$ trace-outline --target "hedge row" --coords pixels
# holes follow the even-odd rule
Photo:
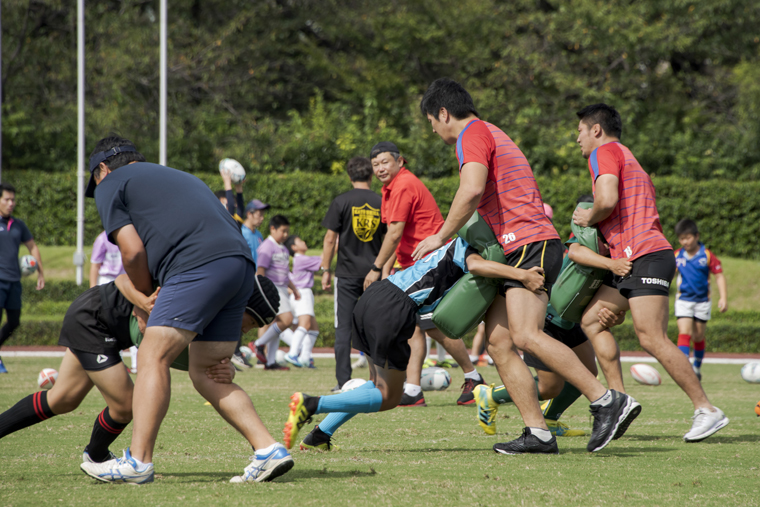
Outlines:
[[[760,258],[760,182],[738,182],[719,180],[697,181],[674,177],[653,177],[658,197],[658,207],[663,227],[670,241],[675,245],[674,225],[682,218],[689,217],[697,221],[703,241],[718,254],[744,258]],[[332,199],[351,188],[347,176],[297,172],[284,175],[271,174],[261,175],[251,174],[245,188],[245,199],[258,198],[274,207],[268,214],[281,213],[291,220],[293,231],[300,236],[312,247],[320,247],[324,231],[320,224]],[[27,222],[38,243],[48,245],[74,245],[76,236],[76,178],[73,174],[43,173],[36,171],[8,171],[3,174],[4,181],[15,185],[18,190],[16,215]],[[569,233],[569,221],[578,195],[591,193],[590,178],[564,175],[556,177],[538,177],[538,183],[545,201],[555,208],[555,223],[560,234],[565,238]],[[458,186],[458,178],[451,177],[425,181],[438,202],[442,212],[446,216]],[[93,200],[86,198],[86,242],[91,243],[102,228]],[[205,173],[197,175],[214,190],[222,189],[219,174]],[[375,180],[374,188],[379,191],[379,185]]]

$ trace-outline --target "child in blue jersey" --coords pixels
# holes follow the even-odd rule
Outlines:
[[[292,447],[299,431],[314,414],[331,413],[301,444],[301,448],[330,449],[330,436],[337,428],[358,413],[369,413],[394,409],[401,399],[410,353],[408,341],[414,333],[417,315],[431,313],[444,296],[465,273],[470,272],[476,275],[495,278],[507,278],[521,282],[528,289],[534,292],[542,290],[544,282],[543,269],[536,267],[526,270],[484,260],[475,250],[460,238],[432,252],[409,268],[371,285],[359,301],[354,311],[352,337],[353,346],[367,355],[370,368],[370,381],[352,391],[332,396],[312,397],[299,392],[291,397],[290,414],[284,430],[284,442],[288,448]]]
[[[677,222],[675,230],[682,248],[675,252],[677,272],[677,286],[678,290],[675,302],[675,314],[678,326],[678,347],[688,358],[690,350],[690,341],[694,341],[694,356],[693,369],[701,381],[701,366],[705,352],[705,335],[706,323],[711,317],[711,308],[709,279],[710,273],[715,275],[719,293],[718,309],[721,313],[727,311],[727,285],[720,261],[701,241],[696,223],[688,218]]]

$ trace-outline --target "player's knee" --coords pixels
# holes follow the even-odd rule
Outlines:
[[[47,397],[47,401],[50,408],[56,415],[60,415],[68,413],[76,409],[81,404],[81,399],[68,393],[54,393],[51,391]]]
[[[385,411],[390,410],[398,406],[401,400],[404,390],[402,389],[390,391],[387,386],[383,386],[385,387],[380,389],[382,394],[383,398],[379,411]]]
[[[542,400],[547,400],[552,399],[556,397],[560,394],[562,390],[562,384],[557,384],[543,385],[539,384],[538,388],[540,396]]]
[[[119,423],[124,424],[131,422],[133,418],[131,406],[118,405],[113,407],[109,406],[109,413],[112,419]]]

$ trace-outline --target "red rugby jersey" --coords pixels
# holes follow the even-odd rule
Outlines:
[[[664,250],[672,250],[672,247],[663,234],[655,201],[655,190],[650,177],[643,169],[627,147],[618,142],[610,142],[595,149],[589,158],[589,168],[595,189],[596,179],[603,174],[611,174],[619,179],[619,200],[609,217],[601,221],[598,225],[610,247],[610,254],[613,259],[627,258],[631,261],[646,254]]]
[[[506,255],[524,245],[535,242],[560,238],[551,221],[544,212],[542,199],[529,163],[519,148],[502,130],[492,124],[476,119],[469,123],[460,134],[457,141],[457,155],[460,171],[464,164],[474,161],[488,167],[488,179],[478,210],[496,235]]]

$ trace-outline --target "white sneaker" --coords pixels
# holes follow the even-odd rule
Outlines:
[[[352,363],[352,369],[364,368],[367,367],[367,363],[366,356],[362,355],[360,355],[358,359]]]
[[[256,453],[253,457],[251,463],[245,468],[243,476],[235,476],[229,481],[232,483],[257,482],[265,482],[270,481],[288,472],[294,465],[293,459],[285,447],[281,443],[277,443],[272,451],[265,454]]]
[[[86,448],[83,454],[83,463],[100,463],[95,461],[90,457],[89,453]],[[107,458],[105,461],[114,461],[118,459],[116,455],[115,456],[113,452],[109,451]]]
[[[691,430],[682,438],[687,442],[698,442],[703,440],[720,430],[728,424],[729,420],[721,410],[714,406],[716,412],[712,412],[707,409],[701,408],[696,410],[693,417],[693,424]]]
[[[140,484],[151,483],[154,481],[154,467],[152,463],[140,464],[131,456],[129,449],[124,450],[124,457],[100,463],[84,462],[79,467],[88,475],[103,482],[116,483]]]

